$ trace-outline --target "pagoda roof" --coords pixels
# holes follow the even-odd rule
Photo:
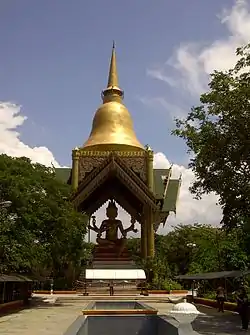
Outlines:
[[[154,195],[157,200],[161,201],[161,211],[167,213],[172,212],[176,213],[176,208],[179,191],[181,182],[180,179],[170,179],[171,173],[171,168],[167,169],[154,169]],[[56,168],[55,171],[57,178],[63,182],[67,183],[71,176],[71,168]]]

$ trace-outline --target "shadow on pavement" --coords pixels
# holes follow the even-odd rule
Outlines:
[[[220,313],[213,309],[202,307],[198,307],[198,310],[206,315],[199,315],[196,320],[192,324],[194,330],[201,334],[212,335],[235,335],[242,334],[241,327],[241,323],[239,315],[228,312]]]
[[[49,308],[57,306],[62,306],[63,304],[57,302],[53,303],[49,301],[46,301],[44,298],[40,297],[33,297],[29,302],[27,305],[22,306],[15,308],[9,309],[4,312],[1,312],[0,310],[0,317],[18,313],[24,310],[31,309],[40,309]]]
[[[27,308],[32,308],[42,309],[46,308],[57,307],[64,306],[65,304],[53,299],[45,299],[41,297],[33,297],[30,302]],[[67,303],[67,306],[71,305]]]

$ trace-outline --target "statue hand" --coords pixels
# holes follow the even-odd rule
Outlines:
[[[138,231],[135,227],[135,223],[136,221],[134,217],[131,217],[131,225],[126,229],[125,230],[126,235],[129,231],[132,231],[136,233]]]

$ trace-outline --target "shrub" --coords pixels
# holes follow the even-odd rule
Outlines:
[[[171,290],[181,290],[183,289],[180,283],[177,282],[171,279],[166,279],[165,281],[164,279],[163,285],[163,289],[166,290],[170,291]]]

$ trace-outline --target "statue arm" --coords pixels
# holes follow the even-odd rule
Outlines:
[[[125,234],[126,234],[126,236],[129,231],[132,231],[136,233],[139,231],[135,228],[135,219],[133,218],[131,218],[131,224],[128,228],[124,230]]]
[[[100,228],[97,227],[96,222],[96,218],[94,215],[92,218],[92,226],[90,223],[88,227],[90,228],[89,229],[93,230],[94,231],[99,235],[101,231],[102,227],[102,224]]]
[[[101,237],[102,233],[106,231],[107,230],[106,221],[103,221],[100,227],[97,237]]]

